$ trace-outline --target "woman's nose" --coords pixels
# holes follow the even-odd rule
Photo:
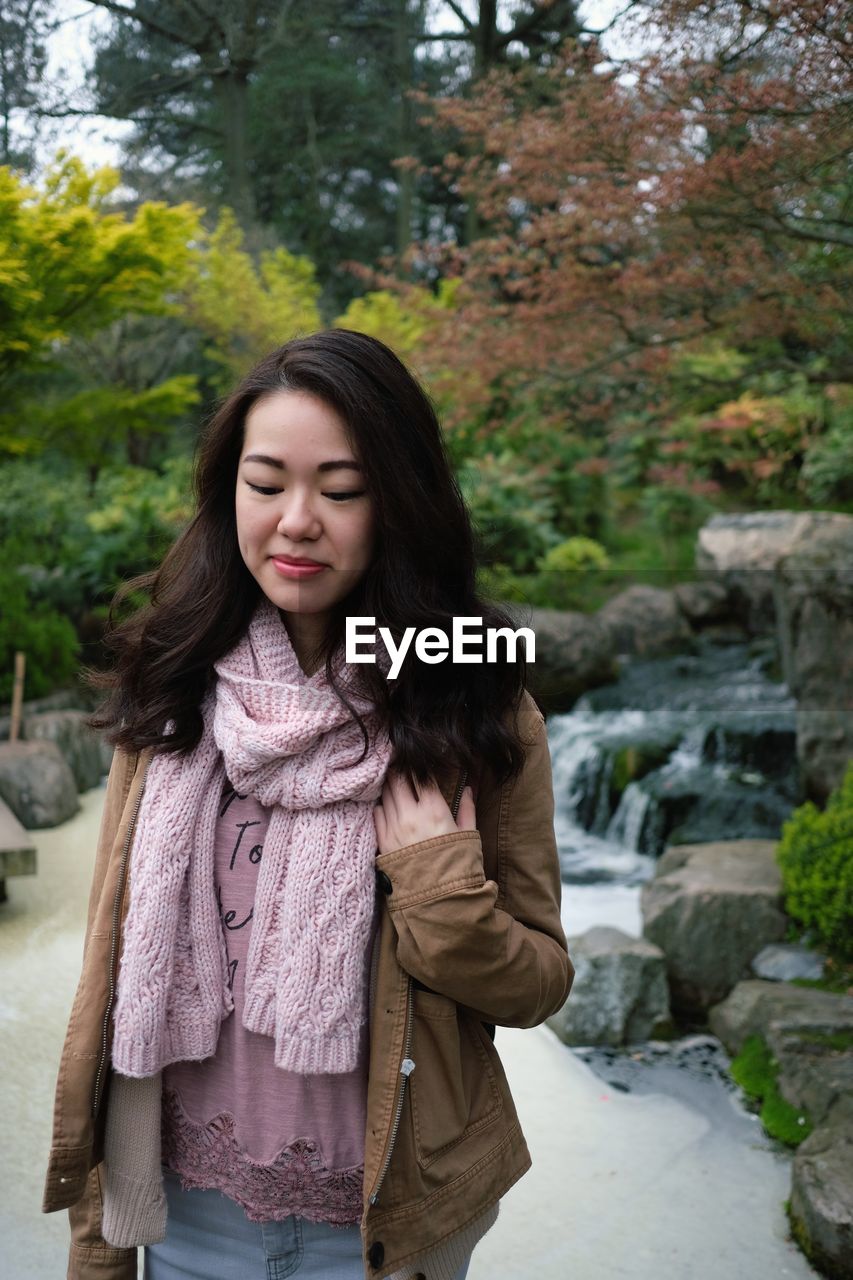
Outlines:
[[[320,523],[309,495],[291,491],[283,495],[283,506],[278,525],[277,531],[292,539],[318,537],[321,530]]]

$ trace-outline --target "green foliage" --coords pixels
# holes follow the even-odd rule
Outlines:
[[[51,447],[96,472],[107,460],[122,461],[129,441],[140,436],[147,439],[167,433],[200,399],[196,379],[193,375],[178,375],[149,388],[137,391],[113,384],[88,388],[63,398],[53,397],[30,406],[27,419],[28,434],[25,445],[26,453],[40,453]]]
[[[103,469],[92,491],[82,468],[59,468],[43,459],[0,466],[0,561],[20,566],[19,581],[26,581],[30,597],[40,609],[59,611],[74,621],[111,594],[122,580],[153,568],[191,514],[190,460],[183,457],[166,462],[161,471],[127,467]]]
[[[167,293],[184,281],[190,262],[191,242],[198,229],[197,211],[188,204],[170,207],[153,201],[139,205],[131,219],[115,205],[119,173],[106,167],[89,173],[81,161],[61,151],[39,191],[23,185],[9,168],[0,167],[0,303],[4,321],[0,344],[0,376],[5,376],[25,362],[48,356],[51,345],[64,342],[70,332],[92,332],[129,309],[164,314],[175,308]]]
[[[853,386],[837,385],[827,389],[829,430],[823,435],[818,436],[806,452],[801,474],[801,488],[812,502],[826,506],[853,504]]]
[[[135,431],[162,430],[162,423],[194,401],[194,379],[184,376],[131,388],[118,380],[86,374],[77,352],[70,358],[70,342],[91,338],[127,315],[173,316],[177,310],[176,294],[188,278],[193,256],[192,241],[199,234],[198,211],[188,204],[141,203],[130,216],[117,202],[118,173],[110,169],[88,171],[82,162],[61,152],[38,190],[25,186],[8,168],[0,168],[0,386],[0,455],[34,455],[52,446],[100,462],[103,453]]]
[[[372,336],[387,344],[404,360],[410,359],[422,348],[438,321],[454,308],[458,281],[448,278],[440,281],[436,293],[422,287],[412,287],[404,297],[386,290],[372,291],[352,300],[345,311],[334,323]]]
[[[793,918],[812,930],[820,943],[841,960],[853,960],[853,764],[851,764],[838,788],[831,794],[822,812],[810,801],[798,807],[784,824],[776,858],[782,871],[786,910]]]
[[[17,570],[5,564],[0,570],[0,703],[11,700],[15,652],[24,651],[27,662],[25,680],[27,697],[39,697],[70,681],[75,671],[79,646],[75,629],[68,620],[50,607],[34,603],[24,578]]]
[[[734,399],[725,400],[709,412],[674,417],[667,426],[664,454],[670,459],[669,480],[690,476],[703,478],[738,495],[745,502],[758,505],[780,500],[797,492],[799,473],[806,452],[824,428],[824,406],[820,396],[799,380],[781,394],[767,395],[748,388]],[[658,473],[666,479],[667,466],[658,468]]]
[[[778,1067],[761,1036],[752,1035],[747,1038],[738,1055],[732,1060],[730,1068],[731,1075],[747,1094],[761,1103],[760,1118],[767,1133],[787,1145],[795,1147],[809,1135],[813,1127],[806,1114],[786,1102],[779,1093],[777,1083]]]
[[[97,506],[85,517],[89,534],[80,556],[80,572],[91,594],[112,593],[121,581],[158,566],[168,548],[192,514],[190,486],[190,460],[182,457],[168,461],[160,473],[141,468],[121,468],[105,473],[96,491]]]
[[[318,305],[320,290],[311,260],[293,254],[283,247],[262,251],[254,258],[245,246],[245,237],[233,211],[225,206],[213,231],[203,241],[196,258],[196,269],[185,290],[183,303],[187,319],[211,341],[207,354],[222,368],[218,386],[223,390],[245,374],[261,355],[299,333],[317,329],[321,323]]]
[[[518,456],[509,449],[504,449],[500,454],[486,453],[482,457],[469,459],[458,471],[458,479],[479,536],[483,561],[500,564],[517,573],[530,572],[536,568],[541,557],[561,540],[554,524],[555,508],[546,477],[539,471],[525,469]]]

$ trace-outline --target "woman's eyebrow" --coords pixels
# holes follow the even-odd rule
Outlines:
[[[361,472],[361,466],[353,460],[340,459],[321,462],[316,469],[321,472],[327,472],[340,469],[347,469]],[[244,456],[243,463],[253,462],[273,467],[279,470],[287,470],[286,464],[280,459],[267,455],[254,453]]]

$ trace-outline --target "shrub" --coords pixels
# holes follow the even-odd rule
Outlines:
[[[819,505],[846,504],[853,503],[853,427],[850,423],[837,426],[824,436],[818,438],[806,453],[801,475],[801,484],[809,500]]]
[[[78,646],[76,633],[70,621],[49,607],[34,605],[23,577],[15,569],[1,568],[0,573],[0,703],[11,700],[14,674],[14,653],[19,650],[26,653],[25,698],[39,697],[70,681],[76,670]]]
[[[829,796],[825,810],[821,811],[810,801],[796,808],[783,827],[776,857],[781,868],[785,895],[785,908],[789,915],[813,931],[819,941],[834,955],[843,960],[853,959],[853,764],[850,764],[841,785]]]
[[[518,457],[508,449],[497,455],[490,453],[468,461],[458,470],[458,480],[478,534],[483,561],[506,566],[515,573],[531,572],[542,556],[560,540],[554,526],[554,506],[544,474],[538,470],[522,470]]]

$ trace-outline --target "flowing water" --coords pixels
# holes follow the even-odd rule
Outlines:
[[[703,645],[696,654],[626,664],[618,681],[582,696],[570,712],[548,718],[555,796],[555,827],[564,886],[564,923],[569,933],[580,933],[593,924],[611,924],[640,935],[639,887],[653,875],[656,861],[666,845],[748,837],[777,838],[783,821],[801,798],[795,746],[795,704],[785,684],[775,677],[773,646],[762,644]]]

